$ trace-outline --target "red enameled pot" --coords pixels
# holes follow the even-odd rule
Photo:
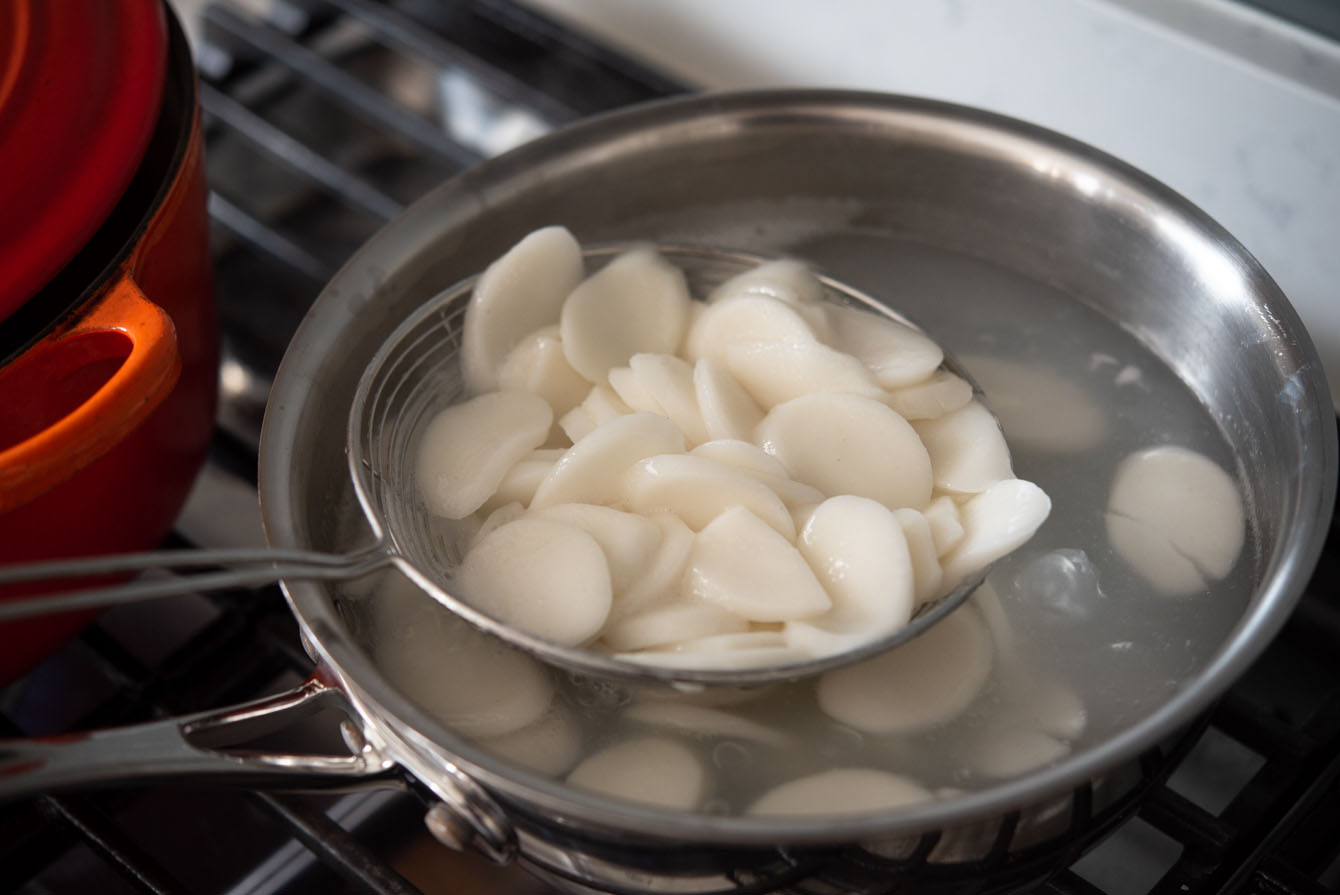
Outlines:
[[[0,204],[7,211],[0,219],[0,563],[153,548],[168,533],[204,459],[212,431],[216,396],[218,330],[209,262],[203,147],[194,70],[183,33],[163,0],[10,0],[0,8]],[[0,683],[22,674],[77,632],[89,616],[78,614],[0,625]]]

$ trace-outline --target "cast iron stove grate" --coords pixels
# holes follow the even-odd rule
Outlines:
[[[211,461],[173,539],[180,545],[241,546],[256,541],[254,454],[268,382],[297,323],[323,283],[360,244],[423,191],[466,166],[559,124],[604,110],[681,91],[683,87],[543,17],[502,1],[385,4],[370,0],[238,0],[206,9],[197,50],[206,123],[217,285],[226,341],[219,424]],[[1331,543],[1300,610],[1271,650],[1217,708],[1167,781],[1150,774],[1143,801],[1123,800],[1088,818],[1089,789],[1075,793],[1073,835],[1043,853],[1009,853],[1007,836],[951,883],[952,891],[985,893],[1038,887],[1057,893],[1334,892],[1340,867],[1340,547]],[[423,805],[410,793],[377,793],[335,798],[172,786],[53,797],[0,808],[0,889],[24,893],[215,892],[536,893],[552,891],[516,868],[495,869],[479,856],[450,854],[422,831]],[[2,695],[6,731],[44,734],[129,722],[218,706],[295,685],[311,666],[276,588],[170,600],[108,612],[67,649]],[[919,866],[938,844],[931,836],[879,891],[920,891]],[[328,724],[297,733],[304,748],[341,749]],[[1104,827],[1122,825],[1088,856],[1075,860]],[[814,881],[804,892],[840,891]]]

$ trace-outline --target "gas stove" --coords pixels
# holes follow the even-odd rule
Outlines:
[[[301,317],[327,279],[374,232],[424,191],[474,163],[578,118],[687,90],[684,84],[543,13],[502,0],[442,3],[425,0],[233,0],[185,10],[194,38],[206,130],[215,270],[225,339],[219,419],[210,459],[172,537],[172,546],[242,547],[263,545],[255,494],[256,450],[268,384]],[[1340,545],[1332,541],[1295,616],[1271,649],[1207,717],[1170,774],[1151,777],[1123,810],[1116,830],[1085,854],[1092,836],[1078,829],[1061,862],[1046,869],[990,854],[958,890],[987,893],[1022,887],[1061,893],[1322,893],[1340,884]],[[475,852],[451,852],[426,832],[423,803],[410,791],[314,796],[177,785],[46,797],[0,808],[0,888],[21,893],[102,892],[278,893],[339,892],[520,895],[558,891],[517,866],[499,867]],[[107,612],[62,652],[2,694],[0,722],[9,733],[44,734],[133,722],[227,704],[292,687],[311,667],[277,587],[168,599]],[[291,734],[303,749],[341,750],[337,727],[320,719]],[[898,875],[877,891],[917,890],[916,875]]]

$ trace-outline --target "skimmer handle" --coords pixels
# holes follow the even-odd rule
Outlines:
[[[376,571],[390,563],[390,555],[379,545],[345,555],[296,550],[243,548],[156,551],[0,566],[0,588],[28,582],[76,579],[120,573],[185,569],[198,570],[165,578],[149,578],[116,585],[100,586],[55,593],[44,593],[0,600],[0,622],[72,611],[102,608],[163,597],[274,583],[282,579],[303,580],[349,580]]]

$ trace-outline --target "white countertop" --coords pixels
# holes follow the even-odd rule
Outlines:
[[[1333,396],[1340,397],[1340,45],[1227,0],[824,0],[680,0],[648,4],[619,0],[525,0],[617,45],[687,82],[711,89],[801,85],[877,89],[943,99],[998,111],[1066,133],[1122,158],[1174,187],[1218,219],[1261,260],[1300,312],[1327,365]]]

